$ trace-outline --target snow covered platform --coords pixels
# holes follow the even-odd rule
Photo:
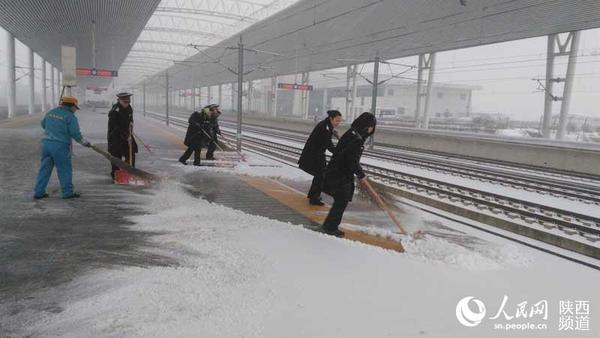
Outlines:
[[[39,166],[39,116],[0,123],[0,211],[0,336],[273,337],[503,337],[507,335],[522,337],[597,337],[598,270],[468,226],[458,221],[424,212],[420,206],[404,203],[393,207],[409,231],[424,229],[430,234],[425,240],[404,240],[405,254],[313,232],[301,226],[320,222],[285,199],[304,194],[311,180],[302,172],[247,153],[246,164],[198,167],[184,166],[176,161],[183,151],[180,143],[183,131],[169,128],[137,114],[135,130],[152,152],[141,145],[137,166],[167,179],[153,187],[113,185],[110,180],[108,162],[92,151],[74,144],[74,184],[84,197],[70,201],[60,200],[55,177],[51,180],[48,200],[32,201],[29,195]],[[347,211],[345,222],[374,228],[373,232],[393,232],[393,227],[375,207],[358,196]],[[84,111],[78,113],[84,135],[97,145],[105,142],[107,113]],[[589,303],[588,330],[580,317],[578,331],[565,329],[560,301],[578,302],[581,313]],[[465,309],[465,297],[473,297],[485,304],[483,317],[477,302]],[[222,163],[236,156],[217,151]],[[318,209],[310,215],[324,215],[327,209]]]

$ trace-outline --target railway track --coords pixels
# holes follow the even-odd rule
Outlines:
[[[578,177],[557,177],[553,172],[551,176],[535,173],[527,173],[517,172],[513,169],[499,168],[495,165],[491,166],[471,163],[452,159],[418,155],[390,149],[381,148],[373,150],[365,150],[364,155],[372,158],[419,169],[445,173],[464,178],[520,189],[545,195],[564,198],[569,200],[578,201],[590,204],[600,205],[600,180],[595,182],[587,178],[583,180]],[[267,133],[264,129],[253,127],[245,127],[245,130],[262,135],[284,139],[294,142],[304,143],[307,138],[303,135],[296,135],[269,130]]]
[[[368,175],[400,196],[494,226],[592,257],[600,260],[600,218],[533,202],[510,197],[444,181],[419,176],[372,164],[362,164]],[[244,145],[245,149],[272,157],[295,166],[302,150],[302,146],[279,143],[272,140],[266,140],[256,136],[244,135]],[[187,120],[181,117],[172,117],[169,123],[182,127],[187,127]],[[230,142],[235,142],[235,133],[222,128],[224,138]],[[548,192],[551,186],[547,185],[543,189],[549,193],[566,197],[563,191]],[[366,156],[376,157],[376,152],[365,151]],[[153,114],[155,118],[165,120],[164,116]],[[290,141],[299,141],[288,137],[283,139]],[[436,170],[442,170],[430,164],[426,164]],[[379,154],[380,158],[385,158],[388,154]],[[460,175],[474,177],[461,172]],[[478,178],[488,180],[485,175]],[[588,203],[598,203],[588,199]],[[278,137],[271,133],[270,137]],[[500,182],[497,178],[493,182]],[[512,185],[516,183],[503,183]]]
[[[493,219],[492,224],[512,231],[515,223],[529,230],[522,234],[596,258],[600,259],[600,218],[551,207],[536,203],[512,198],[475,189],[395,171],[387,168],[373,165],[363,164],[363,168],[367,173],[371,177],[396,191],[409,191],[410,197],[421,196],[415,200],[421,202],[432,200],[436,202],[429,205],[439,205],[439,200],[457,207],[448,209],[470,209],[460,213],[468,217],[478,213],[478,217],[469,217],[486,222]],[[301,148],[263,140],[259,138],[244,135],[244,146],[248,149],[277,158],[294,165],[301,152]],[[225,137],[230,141],[234,140],[235,134],[230,132],[224,132]],[[541,238],[553,233],[552,238]]]

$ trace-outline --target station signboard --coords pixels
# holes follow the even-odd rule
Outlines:
[[[278,89],[293,90],[312,91],[314,86],[310,85],[292,83],[278,83]]]
[[[84,68],[77,68],[77,75],[80,76],[87,76],[108,77],[118,77],[118,71],[90,68],[92,69]]]

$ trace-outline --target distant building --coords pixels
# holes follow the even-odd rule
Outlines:
[[[300,75],[279,76],[275,82],[270,79],[265,79],[253,81],[250,87],[245,88],[243,100],[244,107],[247,112],[282,117],[306,118],[310,119],[323,117],[326,111],[332,109],[340,110],[347,119],[351,119],[365,111],[370,111],[371,104],[372,86],[362,77],[356,77],[356,96],[353,104],[348,105],[353,114],[346,112],[346,73],[321,72],[311,72],[307,84],[312,86],[312,90],[306,91],[295,89],[275,89],[275,83],[298,84],[302,83]],[[383,120],[395,120],[401,124],[406,123],[410,125],[414,124],[416,105],[417,90],[416,81],[394,78],[380,85],[378,89],[377,117]],[[435,82],[432,87],[429,114],[433,126],[437,120],[470,120],[472,113],[472,93],[482,87],[457,84],[451,84]],[[366,78],[372,77],[371,73],[362,75]],[[380,80],[385,80],[387,75],[382,75]],[[426,100],[422,100],[423,107]],[[424,92],[427,86],[423,86]]]
[[[392,79],[378,87],[377,117],[387,119],[415,119],[417,88],[416,82],[399,79]],[[311,73],[312,77],[309,82],[315,88],[308,93],[308,116],[323,116],[324,112],[330,109],[336,109],[342,111],[346,116],[346,73],[327,73]],[[429,112],[431,118],[451,118],[470,117],[472,109],[472,93],[482,87],[465,85],[439,83],[435,82],[433,86]],[[278,90],[277,97],[277,115],[300,116],[306,113],[301,106],[300,92],[289,90]],[[370,110],[371,104],[372,86],[362,78],[357,77],[355,101],[353,105],[354,116]],[[364,74],[368,78],[373,75]]]

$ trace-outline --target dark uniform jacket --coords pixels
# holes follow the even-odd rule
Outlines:
[[[218,120],[218,116],[214,116],[214,117],[208,119],[209,130],[209,134],[214,142],[215,141],[217,140],[217,135],[221,135],[220,126],[219,128]]]
[[[207,113],[203,111],[200,112],[196,111],[191,114],[191,115],[188,121],[189,123],[184,142],[185,145],[191,148],[196,149],[200,148],[207,144],[210,141],[206,135],[206,134],[211,135],[211,127],[209,121],[209,117]]]
[[[126,109],[117,103],[113,105],[109,113],[108,128],[108,133],[107,137],[108,141],[108,152],[116,156],[126,156],[129,150],[128,141],[130,124],[133,124],[133,110],[130,104]],[[138,148],[135,139],[132,139],[133,152],[137,154]]]
[[[330,119],[326,117],[326,119],[318,123],[313,130],[307,140],[298,162],[300,169],[314,176],[322,175],[326,165],[326,161],[325,150],[329,150],[332,154],[335,148],[332,142],[332,137],[334,128],[331,124]]]
[[[334,151],[330,161],[325,170],[323,191],[336,199],[351,201],[352,199],[355,187],[354,180],[354,176],[361,178],[366,177],[360,164],[360,159],[363,153],[365,140],[355,129],[351,128],[343,135]]]

